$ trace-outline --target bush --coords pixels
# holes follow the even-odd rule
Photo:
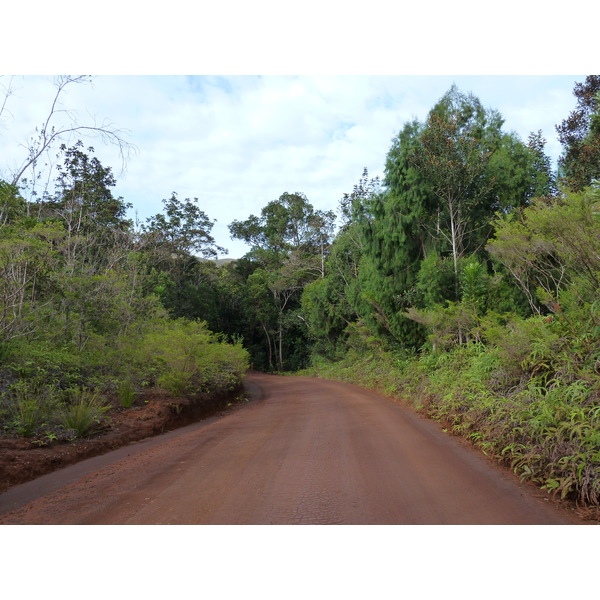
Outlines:
[[[75,391],[74,397],[70,402],[63,405],[59,412],[59,422],[63,427],[74,431],[78,437],[83,437],[90,433],[95,425],[99,425],[102,421],[104,413],[109,409],[104,405],[103,400],[99,393],[89,390]]]
[[[136,397],[136,388],[133,381],[130,377],[129,379],[124,379],[118,382],[116,389],[117,396],[119,400],[120,405],[124,408],[129,408],[134,404]]]
[[[52,423],[53,416],[57,403],[55,389],[36,382],[19,381],[11,386],[10,390],[2,396],[1,409],[5,430],[27,438],[39,434]]]
[[[201,393],[230,391],[240,384],[249,366],[249,356],[239,340],[232,344],[225,343],[220,336],[209,331],[205,323],[179,320],[163,323],[152,332],[146,334],[141,341],[138,357],[138,369],[144,370],[144,379],[153,381],[175,395],[193,395]]]

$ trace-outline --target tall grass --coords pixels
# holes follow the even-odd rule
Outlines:
[[[83,437],[92,432],[94,427],[100,425],[104,415],[108,409],[102,397],[97,391],[86,390],[76,391],[71,401],[67,403],[60,409],[59,416],[59,421],[64,428],[74,431],[77,437]]]

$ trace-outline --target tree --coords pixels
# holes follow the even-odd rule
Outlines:
[[[292,353],[296,362],[303,361],[303,353],[297,349],[306,345],[307,331],[299,327],[302,322],[299,315],[301,293],[305,286],[313,280],[324,277],[326,260],[330,247],[335,217],[334,212],[315,210],[302,193],[291,194],[286,192],[263,208],[259,216],[252,215],[244,221],[234,221],[229,227],[232,237],[243,240],[253,246],[244,259],[255,262],[258,267],[248,278],[252,298],[261,298],[264,303],[269,293],[268,307],[261,307],[261,325],[268,349],[269,365],[275,364],[280,370],[289,363]]]
[[[418,143],[423,127],[417,120],[407,123],[393,140],[387,155],[382,189],[371,195],[359,220],[362,244],[358,280],[358,293],[352,294],[352,303],[361,320],[374,333],[401,344],[420,344],[421,339],[416,331],[416,325],[402,316],[412,301],[412,292],[420,258],[427,250],[432,239],[430,225],[434,220],[430,216],[433,208],[429,186],[410,158]]]
[[[163,304],[173,317],[200,318],[214,325],[217,319],[216,300],[212,282],[217,278],[212,265],[207,260],[227,251],[216,244],[211,232],[214,222],[199,207],[197,198],[180,201],[177,195],[174,191],[170,198],[163,200],[164,212],[148,218],[142,228],[139,244],[146,262],[147,274],[146,285],[160,297]]]
[[[588,75],[583,83],[575,83],[573,92],[577,100],[577,107],[560,125],[556,126],[560,142],[563,146],[563,153],[559,159],[559,167],[568,186],[577,191],[581,191],[585,187],[590,184],[592,180],[600,178],[600,75]]]
[[[23,227],[16,225],[9,225],[3,228],[0,238],[0,342],[29,334],[39,327],[39,313],[52,298],[52,292],[55,287],[56,274],[60,271],[61,261],[55,245],[64,237],[64,232],[60,226],[35,223],[32,227]]]
[[[552,170],[550,158],[545,153],[545,147],[546,141],[542,135],[542,130],[535,132],[531,132],[528,138],[528,142],[527,146],[532,156],[533,165],[533,170],[530,175],[531,181],[528,197],[532,198],[546,196],[553,196],[557,194],[556,183],[556,177]]]
[[[485,111],[478,99],[471,95],[463,96],[454,86],[431,111],[412,158],[416,166],[430,185],[432,193],[437,197],[440,203],[436,217],[438,234],[450,244],[456,282],[458,286],[458,261],[468,249],[474,234],[482,225],[479,216],[482,212],[480,206],[488,199],[492,184],[491,180],[485,177],[491,153],[492,144],[498,136],[502,122],[500,115],[494,111]]]
[[[9,223],[14,221],[25,214],[27,206],[26,202],[21,196],[19,192],[18,186],[14,185],[0,179],[0,228]]]
[[[57,190],[54,198],[41,203],[41,207],[60,217],[69,233],[86,235],[90,233],[109,229],[128,230],[132,223],[126,217],[127,209],[131,208],[131,204],[124,202],[122,198],[115,198],[111,190],[116,184],[111,168],[103,166],[97,158],[90,155],[95,151],[93,147],[87,148],[87,153],[82,151],[83,143],[79,141],[69,149],[63,144],[59,147],[64,158],[63,163],[58,165]]]
[[[568,192],[561,197],[549,201],[539,200],[518,214],[498,218],[495,223],[495,234],[488,246],[490,253],[508,269],[528,297],[532,311],[538,314],[542,312],[541,301],[553,312],[558,311],[560,292],[577,281],[581,300],[591,302],[597,300],[597,292],[600,286],[600,188],[597,184],[579,192]]]
[[[276,349],[275,339],[278,312],[277,308],[274,304],[272,295],[269,289],[269,285],[271,281],[268,271],[259,267],[247,278],[246,285],[247,301],[252,307],[253,320],[256,322],[264,337],[264,342],[266,350],[266,354],[264,362],[266,367],[273,371],[275,365]]]
[[[169,199],[163,199],[164,213],[157,214],[147,219],[147,225],[142,227],[143,231],[154,246],[161,248],[168,254],[199,255],[205,258],[214,257],[221,253],[226,254],[227,250],[217,245],[214,239],[210,234],[214,223],[198,205],[199,200],[187,198],[182,202],[174,191]]]
[[[345,193],[339,203],[339,209],[343,224],[332,245],[326,262],[325,277],[311,283],[303,289],[302,302],[302,314],[314,343],[316,352],[332,358],[338,355],[349,337],[352,324],[363,318],[369,319],[373,309],[373,302],[369,302],[364,292],[363,279],[358,279],[364,271],[362,264],[365,245],[372,242],[375,232],[372,226],[377,205],[382,194],[379,177],[370,178],[365,167],[358,182],[350,193]],[[372,326],[376,328],[380,324],[371,322]],[[373,234],[368,242],[368,234]]]
[[[381,181],[379,177],[369,178],[368,170],[365,166],[361,177],[351,193],[345,193],[339,203],[341,217],[343,222],[342,229],[346,229],[350,225],[363,217],[368,209],[369,202],[380,190]]]
[[[359,262],[360,260],[355,243],[351,236],[351,228],[337,234],[326,264],[326,276],[315,280],[304,287],[301,295],[302,318],[307,325],[309,333],[315,345],[312,351],[334,359],[343,349],[348,336],[347,327],[359,318],[356,310],[357,298],[360,293],[358,283]]]
[[[372,331],[400,346],[419,347],[423,341],[423,330],[418,321],[407,318],[411,309],[433,309],[447,302],[460,303],[463,293],[461,280],[464,261],[476,260],[491,271],[493,267],[485,250],[485,245],[493,229],[492,222],[497,212],[505,214],[528,204],[537,196],[551,194],[552,178],[541,135],[532,135],[527,146],[516,135],[502,132],[503,119],[497,110],[486,109],[474,95],[461,93],[454,85],[430,111],[424,124],[415,120],[408,122],[393,140],[386,159],[382,193],[374,194],[361,220],[363,247],[359,273],[360,296],[355,305],[359,316]]]
[[[291,194],[286,192],[276,200],[268,203],[261,211],[260,217],[252,215],[245,221],[236,220],[229,225],[230,233],[233,238],[242,240],[251,245],[251,256],[260,261],[279,263],[293,252],[304,257],[311,255],[323,256],[332,236],[335,214],[331,211],[314,210],[304,194],[298,192]]]

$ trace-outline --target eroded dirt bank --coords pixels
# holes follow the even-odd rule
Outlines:
[[[143,439],[157,435],[209,416],[238,400],[243,392],[242,387],[232,393],[191,398],[179,398],[158,390],[150,390],[139,394],[134,406],[123,410],[115,403],[110,412],[103,430],[90,438],[80,439],[67,443],[47,443],[42,439],[31,439],[0,437],[0,494],[15,485],[24,483],[85,459],[100,455]]]
[[[376,394],[351,385],[307,378],[252,374],[247,379],[257,401],[219,417],[172,433],[132,452],[114,451],[85,472],[67,477],[62,484],[55,481],[75,466],[47,476],[46,488],[31,492],[36,498],[1,516],[0,523],[111,524],[574,524],[583,522],[578,513],[553,504],[545,493],[522,483],[472,449],[442,433],[438,426]],[[19,490],[11,490],[13,500]]]

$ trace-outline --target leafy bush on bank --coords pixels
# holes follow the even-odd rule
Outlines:
[[[233,390],[240,385],[249,363],[248,354],[239,341],[232,344],[208,330],[205,323],[165,319],[152,322],[114,341],[98,336],[90,342],[85,354],[78,353],[75,348],[51,348],[37,342],[16,341],[3,347],[3,366],[0,373],[0,410],[1,434],[67,440],[88,435],[102,425],[109,399],[114,396],[122,407],[132,406],[138,391],[143,388],[160,387],[177,396],[194,396],[200,394],[217,394]]]

